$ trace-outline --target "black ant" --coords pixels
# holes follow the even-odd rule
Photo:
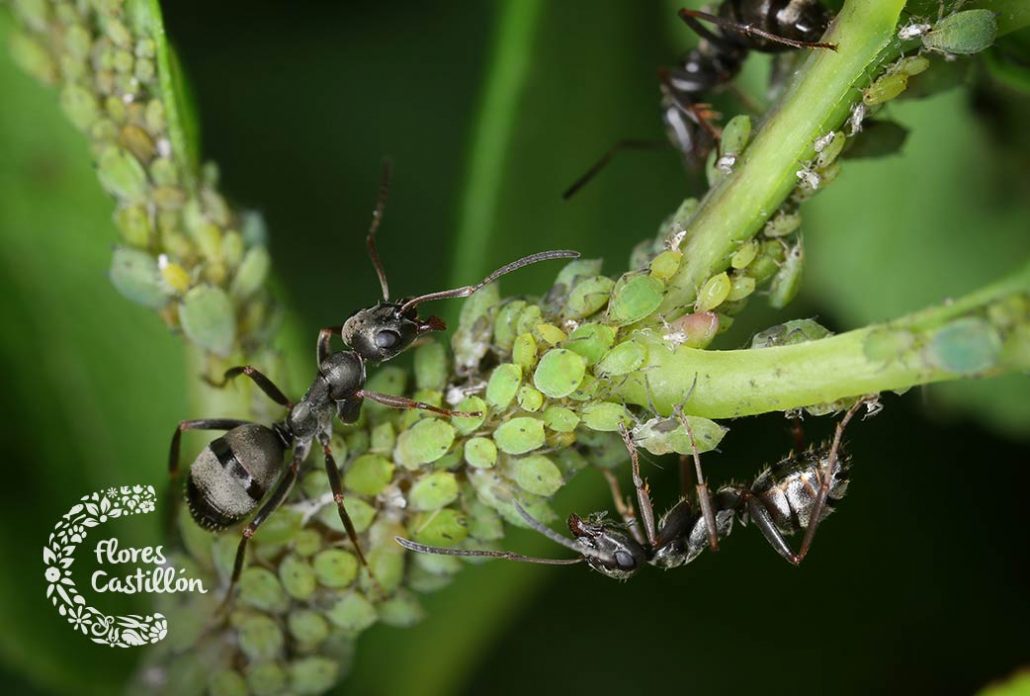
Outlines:
[[[668,141],[681,153],[686,163],[693,167],[702,162],[713,145],[718,146],[719,133],[711,123],[715,116],[708,106],[700,101],[706,93],[732,81],[740,71],[749,52],[778,53],[799,48],[825,48],[836,50],[836,45],[817,41],[825,32],[833,15],[817,0],[723,0],[715,14],[689,9],[680,9],[678,15],[700,38],[698,46],[688,53],[677,69],[663,68],[659,70],[662,116]],[[624,138],[612,147],[562,194],[567,200],[600,172],[620,150],[649,149],[663,146],[663,141]],[[706,28],[700,19],[720,27],[720,34]]]
[[[330,442],[334,415],[346,424],[357,421],[364,399],[403,409],[423,409],[446,416],[468,415],[402,397],[365,390],[366,363],[380,363],[403,352],[425,333],[447,328],[439,318],[419,319],[417,307],[427,301],[468,296],[505,274],[543,260],[579,257],[578,252],[562,250],[548,251],[530,255],[499,268],[477,284],[390,302],[386,277],[376,252],[375,235],[382,218],[389,187],[390,169],[388,162],[384,167],[379,196],[366,242],[383,290],[383,300],[371,307],[356,311],[342,326],[321,331],[318,343],[318,374],[300,401],[293,402],[267,377],[250,365],[230,368],[214,386],[222,387],[241,374],[251,379],[269,398],[289,410],[284,419],[270,426],[237,419],[183,420],[178,426],[170,443],[169,466],[173,482],[178,475],[181,434],[188,430],[225,430],[229,432],[208,444],[192,463],[186,485],[186,498],[193,520],[210,531],[221,531],[239,522],[261,504],[259,509],[242,531],[235,559],[227,600],[242,570],[246,546],[261,524],[284,502],[315,439],[321,444],[333,496],[347,534],[362,565],[369,568],[354,527],[345,508],[339,471],[332,454]],[[329,337],[338,330],[348,349],[329,353]],[[291,446],[294,453],[286,465],[284,455]]]
[[[414,552],[471,557],[492,557],[539,564],[568,565],[585,561],[591,568],[613,579],[628,580],[645,564],[667,569],[682,566],[696,559],[705,548],[718,549],[718,541],[730,535],[735,518],[745,525],[752,520],[772,547],[788,562],[798,566],[808,553],[817,528],[846,494],[851,461],[841,448],[844,429],[859,408],[867,402],[863,399],[850,408],[838,424],[832,442],[785,458],[760,473],[749,486],[725,485],[710,496],[703,478],[695,446],[693,457],[698,479],[696,502],[686,489],[679,502],[660,519],[656,527],[649,489],[640,474],[637,450],[630,431],[623,428],[622,434],[630,455],[632,476],[645,533],[641,533],[633,508],[624,501],[613,477],[613,498],[625,524],[612,523],[602,511],[584,518],[572,513],[567,523],[573,539],[560,535],[534,518],[516,501],[515,508],[531,528],[580,555],[572,559],[534,558],[511,552],[432,547],[395,536],[397,543]],[[804,531],[800,551],[793,552],[785,537]],[[686,419],[680,411],[680,418],[693,444],[693,437]]]

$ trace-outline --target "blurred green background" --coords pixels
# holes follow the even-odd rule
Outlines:
[[[266,215],[281,298],[308,337],[373,299],[379,290],[362,246],[383,155],[394,157],[395,179],[379,246],[396,295],[468,282],[508,259],[544,248],[573,248],[606,259],[606,271],[619,274],[634,243],[650,235],[687,193],[702,190],[671,151],[627,154],[568,204],[558,193],[620,137],[660,137],[655,68],[671,63],[693,40],[666,3],[605,1],[546,3],[369,3],[176,0],[165,5],[166,20],[199,104],[205,156],[219,164],[227,194]],[[722,549],[677,572],[644,572],[628,584],[617,584],[579,567],[550,569],[494,563],[466,570],[450,588],[426,598],[427,620],[415,629],[372,628],[359,642],[353,673],[338,692],[363,694],[689,692],[710,693],[967,693],[1030,663],[1030,567],[1025,492],[1030,490],[1030,379],[1018,376],[888,395],[883,415],[850,429],[855,470],[848,500],[820,533],[814,552],[799,570],[782,563],[753,529],[741,529]],[[123,684],[138,655],[95,646],[69,630],[45,598],[40,551],[54,522],[81,494],[112,485],[163,482],[167,441],[178,419],[212,414],[190,413],[182,345],[153,314],[120,298],[105,277],[115,233],[83,140],[63,121],[55,95],[20,72],[0,56],[0,344],[0,414],[7,456],[0,505],[0,677],[10,693],[110,693]],[[804,294],[782,314],[754,304],[721,345],[740,346],[759,327],[811,315],[839,331],[879,321],[967,292],[1020,267],[1030,256],[1030,98],[978,69],[976,85],[890,106],[889,115],[912,130],[901,156],[847,164],[839,180],[804,209],[808,267]],[[734,423],[721,452],[705,459],[710,480],[746,479],[790,448],[786,420],[774,415]],[[499,114],[484,112],[502,20],[523,22],[509,49],[524,78]],[[588,471],[561,493],[555,509],[582,513],[610,505],[600,476]],[[676,467],[661,461],[645,464],[660,506],[673,503]],[[535,266],[504,280],[508,294],[546,288],[556,269]],[[112,529],[126,544],[160,544],[155,521]],[[741,83],[760,95],[768,62],[754,56]],[[483,122],[495,124],[489,158],[472,167]],[[560,554],[524,534],[511,534],[510,547]],[[1026,58],[1026,31],[1000,47]],[[831,423],[808,419],[808,438],[825,437]],[[739,110],[732,100],[719,100],[726,114]]]

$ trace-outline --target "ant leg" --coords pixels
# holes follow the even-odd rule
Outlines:
[[[323,362],[327,359],[330,354],[330,342],[333,335],[339,335],[343,327],[339,326],[326,327],[320,330],[318,338],[316,351],[317,365],[321,366]]]
[[[636,150],[657,149],[667,146],[666,140],[636,139],[620,139],[596,161],[590,166],[586,172],[573,182],[562,194],[562,200],[568,200],[588,183],[603,169],[609,164],[616,154],[624,150]]]
[[[224,388],[230,380],[242,374],[251,379],[270,399],[283,406],[288,408],[292,406],[291,402],[279,388],[266,376],[255,368],[249,365],[244,365],[231,368],[225,372],[221,381],[217,382],[205,376],[204,380],[211,386],[217,388]]]
[[[805,441],[803,423],[803,419],[800,411],[787,416],[790,422],[790,429],[794,444],[794,448],[796,452],[800,452],[804,451]]]
[[[630,455],[632,476],[638,500],[641,515],[643,519],[647,541],[652,549],[656,548],[656,536],[653,506],[650,499],[648,486],[643,480],[640,473],[638,452],[630,432],[624,425],[620,425],[619,431]]]
[[[232,574],[226,596],[222,606],[226,607],[232,602],[233,592],[242,572],[246,551],[247,543],[254,535],[259,527],[285,500],[297,477],[300,465],[307,450],[295,451],[290,466],[283,474],[273,492],[248,524],[244,527],[235,557]]]
[[[359,399],[364,398],[395,408],[404,409],[418,409],[430,411],[438,414],[451,417],[460,416],[474,416],[479,414],[472,412],[456,411],[409,399],[404,397],[364,390],[358,390],[353,396]]]
[[[681,408],[677,408],[677,415],[687,434],[691,447],[696,476],[696,493],[707,528],[709,541],[709,546],[712,551],[718,551],[718,532],[715,514],[709,489],[703,475],[700,459],[693,432],[688,419]]]
[[[327,475],[329,480],[335,503],[349,539],[355,548],[356,553],[362,565],[368,568],[368,563],[361,547],[356,530],[344,504],[340,474],[333,456],[328,434],[324,432],[318,436],[323,449]]]
[[[737,32],[749,37],[759,37],[771,41],[796,48],[824,48],[836,51],[837,46],[831,43],[809,42],[792,39],[767,32],[752,25],[740,23],[727,18],[701,11],[688,9],[680,9],[678,13],[681,19],[696,33],[714,44],[722,46],[728,45],[736,46],[724,37],[717,37],[711,32],[704,28],[697,20],[702,19],[725,29]]]
[[[623,519],[627,527],[636,541],[643,546],[645,541],[641,533],[637,518],[631,502],[623,496],[618,479],[614,473],[606,468],[601,470],[609,485],[614,503],[617,511]]]

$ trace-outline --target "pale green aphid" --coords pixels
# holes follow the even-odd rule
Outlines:
[[[695,312],[705,312],[714,310],[726,300],[732,288],[732,284],[727,273],[723,272],[708,279],[700,289],[695,304]]]
[[[318,552],[322,544],[322,536],[316,529],[307,528],[299,531],[292,544],[293,550],[299,555],[303,557],[309,557]],[[346,505],[349,513],[351,510],[349,501]]]
[[[615,346],[597,363],[596,371],[599,375],[610,376],[618,376],[628,374],[640,368],[645,362],[647,355],[646,347],[630,339]]]
[[[264,611],[279,613],[286,610],[289,605],[285,590],[276,575],[267,569],[255,566],[251,566],[245,569],[241,574],[239,581],[240,590],[239,601],[243,604]]]
[[[651,418],[632,429],[633,439],[636,444],[654,455],[661,455],[673,453],[684,454],[692,454],[694,450],[688,434],[677,416]],[[713,450],[721,441],[728,429],[709,419],[696,416],[686,416],[699,454]]]
[[[358,533],[362,533],[369,528],[377,512],[375,508],[363,500],[351,495],[344,495],[345,504],[355,529]],[[318,514],[318,519],[327,527],[341,533],[345,530],[335,505],[325,505]]]
[[[437,511],[418,513],[411,517],[409,529],[415,540],[428,545],[452,546],[464,540],[469,533],[464,515],[460,511],[450,508],[445,508]]]
[[[478,413],[478,416],[456,416],[452,417],[451,421],[457,431],[461,434],[469,434],[479,428],[485,420],[487,408],[487,404],[482,398],[475,396],[470,396],[463,399],[455,410],[463,412],[474,413]]]
[[[149,217],[144,207],[140,205],[128,205],[120,207],[116,212],[115,220],[125,242],[134,247],[145,248],[149,243],[152,230]]]
[[[657,310],[661,303],[663,297],[664,285],[660,280],[650,275],[631,273],[625,275],[616,283],[612,293],[608,309],[608,317],[610,322],[616,326],[622,326],[634,323],[645,318]]]
[[[549,323],[540,323],[535,326],[533,330],[533,335],[545,343],[552,346],[559,344],[567,338],[566,333],[556,326]]]
[[[390,454],[393,450],[396,444],[396,432],[392,422],[384,422],[372,428],[370,439],[370,451],[385,454]]]
[[[587,365],[585,358],[572,350],[559,348],[550,350],[542,356],[533,376],[534,385],[541,393],[551,398],[563,398],[574,392],[583,381]]]
[[[192,342],[217,355],[225,357],[232,351],[236,335],[236,323],[233,305],[227,294],[221,288],[209,285],[198,285],[190,290],[184,297],[180,307],[179,316],[183,331]]]
[[[276,696],[286,690],[287,676],[285,670],[276,662],[270,661],[249,664],[246,671],[247,684],[254,696]]]
[[[232,670],[227,669],[214,673],[208,681],[208,690],[211,696],[247,696],[247,687],[242,675]]]
[[[574,431],[580,422],[580,418],[573,410],[566,407],[558,406],[549,406],[543,413],[543,417],[546,427],[556,432],[561,432],[565,433]]]
[[[926,71],[930,65],[929,59],[924,56],[919,55],[915,56],[909,56],[901,59],[892,66],[893,70],[904,73],[910,77],[914,76]]]
[[[603,259],[577,259],[566,264],[558,274],[556,278],[555,285],[561,285],[568,289],[577,283],[580,279],[598,275],[601,271],[603,263]]]
[[[96,122],[99,115],[99,109],[95,98],[89,90],[75,83],[69,83],[62,88],[60,96],[60,103],[66,115],[76,128],[85,131]]]
[[[313,569],[307,561],[294,554],[289,554],[280,561],[279,568],[279,577],[288,595],[299,600],[306,600],[312,596],[317,586],[317,580]]]
[[[591,374],[585,374],[580,384],[575,391],[570,394],[568,398],[577,401],[584,401],[592,399],[597,393],[599,386],[599,380]]]
[[[557,492],[564,483],[561,473],[558,468],[548,457],[541,455],[532,455],[512,460],[510,464],[512,478],[522,489],[534,494],[544,496],[550,496]]]
[[[723,129],[718,156],[715,151],[710,154],[706,169],[707,178],[710,186],[714,186],[721,182],[730,172],[738,157],[743,151],[750,137],[751,131],[751,119],[747,115],[741,114],[732,118]]]
[[[493,310],[500,300],[499,290],[496,284],[490,284],[468,298],[462,305],[458,326],[451,339],[451,347],[454,354],[455,366],[460,374],[473,371],[489,350],[494,328]]]
[[[399,587],[404,578],[405,568],[405,555],[389,545],[377,545],[365,553],[370,567],[381,588],[387,592],[391,592]],[[391,522],[376,522],[371,532],[374,538],[377,533],[390,536],[404,532],[403,528]],[[377,591],[369,580],[367,572],[360,575],[360,583],[363,591],[369,592]],[[434,513],[418,513],[414,518],[425,522],[427,516],[438,514]]]
[[[427,418],[416,423],[410,428],[404,431],[398,436],[393,455],[395,461],[402,466],[409,469],[414,469],[422,465],[431,463],[445,455],[453,443],[456,433],[454,428],[451,424],[436,418]]]
[[[464,456],[466,461],[470,466],[478,468],[489,468],[494,466],[497,460],[497,447],[491,439],[484,437],[473,437],[466,442],[464,448]]]
[[[750,348],[755,349],[796,344],[823,338],[833,334],[813,319],[800,319],[773,326],[758,333],[752,339]]]
[[[493,330],[494,342],[501,350],[510,350],[518,333],[516,329],[516,322],[519,315],[528,304],[522,300],[515,300],[500,306],[497,311]]]
[[[989,369],[996,364],[1001,353],[1002,343],[1001,338],[996,328],[983,318],[975,317],[966,317],[951,322],[940,329],[934,334],[930,342],[928,356],[933,363],[942,369],[959,375],[973,375]]]
[[[759,246],[755,240],[751,239],[741,245],[741,246],[732,256],[730,260],[730,264],[732,268],[737,270],[745,268],[753,261],[758,252]]]
[[[595,364],[613,345],[616,333],[615,329],[605,324],[590,323],[581,325],[571,333],[565,344],[566,348],[586,358],[588,364]]]
[[[262,531],[269,530],[270,534],[263,534],[263,539],[258,544],[276,545],[285,543],[292,539],[303,523],[303,513],[297,510],[286,508],[280,508],[268,519],[262,527]]]
[[[316,647],[328,637],[330,629],[328,622],[319,612],[308,609],[299,609],[291,611],[287,619],[287,624],[290,635],[301,644],[310,648]]]
[[[109,275],[112,283],[121,294],[132,301],[150,308],[161,308],[167,303],[171,294],[163,279],[156,259],[145,251],[124,247],[117,247],[114,252]]]
[[[632,417],[626,407],[619,403],[598,401],[585,404],[579,411],[584,425],[593,430],[605,432],[611,432],[618,431],[620,426],[627,426],[633,423]]]
[[[493,371],[488,382],[485,394],[486,402],[495,408],[500,409],[506,408],[513,400],[522,381],[522,368],[518,365],[511,363],[504,363],[496,367]]]
[[[539,305],[531,304],[524,308],[517,318],[515,326],[516,330],[516,335],[532,332],[537,325],[542,322],[542,311]]]
[[[562,317],[573,319],[580,319],[588,317],[603,309],[608,302],[612,289],[616,282],[605,276],[597,275],[580,281],[573,288],[562,311]]]
[[[986,9],[972,9],[954,13],[938,21],[929,32],[922,36],[922,44],[929,50],[950,54],[958,54],[965,55],[977,53],[991,46],[997,35],[997,20],[994,12]]]
[[[421,621],[425,616],[425,611],[414,595],[410,592],[400,591],[392,597],[380,603],[378,609],[380,621],[387,625],[400,628],[410,627]]]
[[[393,462],[389,459],[377,454],[366,453],[358,457],[350,465],[344,477],[345,488],[360,495],[375,496],[384,490],[391,481],[395,467]]]
[[[101,184],[107,192],[116,197],[134,202],[143,202],[148,186],[147,174],[144,168],[137,159],[126,151],[114,146],[108,146],[99,156],[97,162],[97,175]]]
[[[901,72],[892,72],[880,76],[868,87],[863,91],[863,101],[868,107],[886,102],[895,98],[905,91],[908,81],[908,75]]]
[[[312,561],[312,566],[319,584],[333,588],[340,588],[348,586],[356,579],[358,571],[358,562],[354,554],[342,549],[330,548],[319,552]]]
[[[331,688],[337,681],[339,666],[336,661],[324,657],[312,656],[294,660],[289,666],[290,683],[293,692],[300,694],[320,694]]]
[[[650,274],[664,283],[669,281],[675,274],[678,270],[681,264],[683,256],[682,252],[675,250],[665,250],[657,255],[650,263]]]
[[[499,450],[508,454],[522,454],[539,448],[544,445],[545,437],[543,423],[540,419],[530,417],[515,417],[501,424],[494,432],[493,438]]]
[[[366,629],[375,623],[378,617],[375,607],[362,593],[354,591],[347,594],[338,599],[326,615],[332,624],[350,633],[358,633]]]
[[[449,369],[446,352],[443,345],[434,341],[421,346],[414,351],[414,372],[416,389],[443,391],[447,384]]]
[[[544,395],[536,389],[529,385],[522,385],[519,390],[517,396],[517,401],[520,407],[525,410],[531,412],[536,412],[543,406],[544,400]]]
[[[841,131],[834,131],[819,139],[816,144],[817,154],[815,160],[815,167],[818,169],[824,169],[834,163],[841,152],[846,142],[846,137]]]
[[[767,222],[763,230],[765,236],[774,238],[788,236],[797,230],[801,224],[801,215],[795,212],[786,212],[781,210],[777,215]]]
[[[459,492],[459,487],[454,474],[449,472],[439,471],[423,476],[413,484],[408,494],[408,500],[409,508],[415,511],[431,511],[445,507],[457,499]]]
[[[471,502],[467,503],[469,516],[468,521],[470,534],[480,540],[488,541],[502,539],[504,535],[503,521],[496,510],[474,496],[470,496]]]
[[[731,279],[732,284],[731,289],[727,296],[727,300],[733,302],[744,299],[754,292],[756,285],[755,280],[749,276],[741,274],[734,274]]]
[[[531,333],[521,333],[516,338],[512,348],[512,361],[521,367],[523,372],[528,372],[532,369],[536,362],[537,354],[537,344],[535,339]]]
[[[769,297],[769,302],[772,307],[782,309],[795,297],[800,287],[803,273],[804,257],[803,247],[800,238],[797,243],[791,248],[779,270],[773,278],[770,286]]]
[[[251,660],[271,659],[279,655],[284,645],[284,635],[274,620],[267,616],[258,614],[245,617],[240,622],[238,626],[238,640],[241,651]]]

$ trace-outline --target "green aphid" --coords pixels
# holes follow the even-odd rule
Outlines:
[[[759,246],[755,240],[751,239],[743,243],[737,251],[732,256],[730,260],[730,264],[732,268],[737,270],[745,268],[753,261],[758,252]]]
[[[250,606],[263,611],[278,613],[284,611],[288,607],[289,601],[282,585],[277,577],[267,569],[255,566],[251,566],[244,569],[239,580],[240,591],[239,600],[243,605]]]
[[[353,583],[357,576],[358,570],[358,561],[354,554],[342,549],[332,548],[319,552],[312,561],[312,566],[318,583],[326,587],[335,588],[343,588]]]
[[[537,351],[537,344],[533,335],[527,332],[519,334],[516,338],[512,348],[512,361],[522,368],[523,373],[527,373],[532,370],[536,363]]]
[[[514,300],[500,306],[496,315],[493,332],[494,342],[501,350],[510,351],[517,335],[516,325],[518,317],[528,304],[522,300]]]
[[[409,529],[412,538],[421,543],[438,546],[453,546],[462,542],[468,536],[468,528],[465,516],[461,511],[449,507],[432,512],[417,513],[410,518]]]
[[[595,431],[610,432],[618,431],[620,426],[632,426],[633,420],[631,415],[623,404],[612,402],[592,402],[584,405],[579,411],[584,425]]]
[[[512,363],[504,363],[494,368],[487,385],[485,395],[487,403],[499,410],[506,408],[514,399],[522,380],[522,367]]]
[[[351,430],[344,435],[344,439],[350,456],[358,456],[368,451],[370,444],[370,436],[368,430],[364,428],[356,428]]]
[[[307,609],[297,609],[290,612],[287,619],[287,626],[291,636],[305,646],[315,648],[328,637],[330,629],[328,622],[320,612]]]
[[[465,443],[464,452],[465,461],[471,466],[477,468],[489,468],[494,466],[497,460],[497,447],[491,439],[484,437],[472,437]]]
[[[258,614],[248,616],[242,619],[238,627],[238,642],[241,650],[247,658],[254,661],[261,660],[270,660],[280,655],[284,646],[284,636],[276,622],[268,616]]]
[[[510,465],[511,475],[513,479],[522,489],[535,495],[550,496],[557,492],[564,483],[560,470],[548,457],[541,455],[532,455],[511,460]]]
[[[414,363],[415,385],[417,389],[434,390],[441,391],[446,387],[449,374],[449,367],[445,347],[436,341],[419,346],[414,352]]]
[[[922,44],[929,50],[949,54],[970,55],[984,50],[992,45],[997,35],[997,20],[994,12],[986,9],[972,9],[954,13],[938,21],[930,31],[922,36]]]
[[[732,284],[731,289],[726,299],[731,302],[742,300],[749,296],[754,292],[756,285],[755,280],[749,276],[741,274],[734,274],[732,277]]]
[[[616,284],[612,292],[612,297],[608,309],[609,322],[616,326],[623,326],[637,322],[652,314],[660,305],[663,297],[664,289],[664,284],[654,276],[630,273],[623,276]]]
[[[339,673],[339,666],[336,661],[323,657],[314,656],[295,660],[289,664],[290,685],[293,693],[300,695],[309,695],[322,694],[331,688],[336,683]]]
[[[295,553],[302,557],[309,557],[316,553],[321,549],[323,541],[323,537],[316,529],[306,528],[298,532],[292,543],[292,547]],[[348,503],[348,513],[352,512]],[[325,478],[324,473],[320,477]]]
[[[286,690],[287,674],[278,663],[271,661],[264,661],[248,665],[246,672],[247,685],[255,696],[277,696]]]
[[[471,501],[468,505],[469,516],[468,523],[470,535],[479,540],[488,541],[497,540],[504,537],[504,527],[502,519],[496,510],[474,496],[470,494]]]
[[[555,286],[561,285],[568,289],[572,287],[581,279],[598,275],[601,271],[603,263],[602,259],[576,259],[565,265],[556,277]]]
[[[580,429],[577,433],[579,441],[588,448],[584,453],[592,465],[604,468],[612,468],[624,464],[628,457],[624,443],[619,433],[586,429]]]
[[[230,292],[233,297],[242,300],[251,297],[264,283],[267,277],[270,266],[270,258],[267,249],[263,246],[254,246],[246,251],[230,284]]]
[[[371,452],[388,455],[392,452],[396,444],[396,433],[392,423],[388,422],[384,422],[372,428],[370,435],[370,443],[369,448]]]
[[[582,280],[575,285],[570,293],[562,312],[564,318],[576,320],[585,318],[597,313],[608,304],[615,281],[605,276],[597,275]]]
[[[360,495],[373,496],[377,495],[384,490],[391,481],[394,471],[394,462],[380,455],[368,453],[357,457],[350,466],[344,477],[344,482],[346,489]]]
[[[299,600],[306,600],[312,596],[317,586],[317,580],[313,568],[303,559],[293,554],[288,554],[281,561],[279,565],[279,577],[286,592],[292,597]]]
[[[586,374],[575,391],[568,395],[568,398],[575,401],[587,401],[592,399],[598,394],[601,383],[600,380],[595,377],[591,374]]]
[[[247,696],[248,692],[246,683],[242,675],[235,671],[227,669],[216,672],[212,674],[208,682],[208,693],[212,696]]]
[[[797,243],[791,247],[779,270],[773,278],[769,290],[769,303],[773,308],[782,309],[793,300],[800,288],[803,274],[804,260],[804,254],[802,242],[799,238]]]
[[[170,294],[163,280],[157,260],[146,251],[124,247],[119,247],[114,250],[110,271],[111,282],[121,294],[132,301],[150,308],[161,308],[168,302]]]
[[[124,241],[131,246],[142,249],[148,246],[152,232],[152,228],[150,224],[150,218],[144,206],[138,205],[121,206],[116,213],[115,220]]]
[[[644,422],[633,429],[633,442],[655,456],[673,453],[688,455],[694,452],[690,439],[678,416],[656,417]],[[724,437],[728,429],[711,420],[696,416],[686,416],[699,454],[714,450]]]
[[[463,567],[462,561],[458,557],[430,554],[415,554],[411,559],[414,565],[430,574],[448,576],[458,573]]]
[[[816,147],[817,152],[815,160],[815,167],[820,170],[828,167],[835,162],[846,144],[846,137],[841,131],[834,131],[817,140]]]
[[[225,358],[232,352],[236,337],[236,325],[234,309],[231,301],[225,291],[218,287],[203,284],[195,287],[188,291],[183,299],[179,312],[179,317],[184,332],[191,341],[200,347]]]
[[[910,77],[923,73],[929,68],[930,64],[929,59],[921,55],[904,57],[896,62],[892,67],[895,71],[904,73]]]
[[[587,459],[577,450],[571,447],[566,447],[555,452],[551,455],[566,481],[575,475],[575,474],[589,466]]]
[[[386,625],[403,628],[410,627],[420,622],[425,616],[425,612],[415,595],[409,592],[402,591],[378,605],[379,620]]]
[[[555,325],[546,322],[535,325],[533,331],[534,336],[544,343],[550,346],[554,346],[562,342],[567,338],[567,334]]]
[[[503,423],[494,431],[493,438],[499,450],[508,454],[523,454],[539,448],[545,443],[545,434],[542,420],[531,417],[516,417]]]
[[[345,505],[354,527],[359,534],[370,528],[378,509],[361,499],[351,495],[344,495]],[[318,519],[327,527],[342,534],[345,530],[335,504],[330,504],[323,507],[318,514]]]
[[[73,125],[81,131],[87,131],[96,121],[99,116],[99,107],[93,94],[85,88],[77,84],[69,83],[62,88],[60,96],[60,104],[66,115]],[[127,154],[112,147],[108,158],[132,157]],[[134,176],[136,172],[134,168],[129,176],[133,178],[129,184],[134,188],[144,186],[145,182],[136,180]],[[121,165],[110,159],[108,166],[114,168]],[[133,161],[142,173],[142,167],[137,161]],[[114,194],[114,191],[105,184],[105,188]],[[131,163],[123,166],[132,167]],[[138,196],[125,196],[134,198]]]
[[[951,322],[935,332],[928,345],[928,356],[931,362],[939,368],[955,374],[969,376],[989,370],[997,364],[1002,348],[1002,341],[997,329],[984,319],[979,317],[965,317]]]
[[[522,409],[529,412],[536,412],[543,406],[544,400],[544,396],[541,392],[529,385],[522,385],[517,394],[517,402]]]
[[[456,434],[455,429],[451,424],[436,418],[427,418],[418,422],[398,436],[396,446],[394,450],[394,461],[407,469],[415,469],[422,465],[432,463],[447,453],[454,441]]]
[[[677,272],[681,264],[683,256],[682,252],[675,250],[665,250],[657,255],[650,263],[650,274],[664,283],[667,283]]]
[[[647,358],[647,350],[643,345],[629,339],[617,345],[607,352],[597,365],[596,374],[604,376],[619,376],[628,374],[642,367]]]
[[[369,535],[374,539],[379,538],[390,539],[366,551],[366,557],[379,585],[385,592],[389,593],[397,589],[402,583],[404,576],[404,550],[392,541],[393,536],[406,534],[404,528],[397,524],[390,522],[377,524]],[[378,590],[370,580],[367,572],[362,572],[360,576],[361,589],[366,592],[377,592]],[[438,513],[419,513],[419,515],[433,515]]]
[[[403,395],[407,386],[408,373],[404,369],[393,366],[379,367],[369,378],[366,383],[366,390],[398,396]],[[371,416],[380,416],[386,414],[394,415],[397,410],[387,406],[367,399],[363,406],[363,410]]]
[[[570,433],[574,431],[580,422],[580,418],[572,409],[561,406],[549,406],[543,413],[543,420],[546,427],[556,432],[565,433]]]
[[[718,307],[726,300],[732,288],[732,284],[727,273],[724,272],[711,277],[706,281],[698,292],[697,298],[695,302],[695,312],[706,312],[711,311]]]
[[[488,408],[486,403],[480,398],[476,396],[469,396],[462,400],[454,410],[465,413],[480,414],[471,416],[452,416],[451,421],[457,432],[464,435],[474,432],[481,426],[485,419]]]
[[[174,186],[179,184],[179,173],[175,163],[170,157],[159,157],[150,162],[150,175],[156,185],[163,186]]]
[[[458,469],[460,467],[463,458],[461,449],[457,448],[452,448],[449,452],[433,463],[432,469],[436,471],[446,471]]]
[[[337,600],[327,613],[327,617],[331,623],[349,633],[357,634],[368,628],[378,620],[378,616],[375,606],[362,594],[358,592],[350,592]]]
[[[408,494],[409,508],[414,511],[432,511],[445,507],[457,499],[459,491],[458,483],[453,473],[438,471],[421,477],[412,486]]]
[[[258,544],[266,544],[273,545],[285,543],[291,541],[302,526],[303,518],[302,512],[285,507],[280,507],[261,525],[261,534],[255,536],[254,542]]]
[[[518,316],[515,323],[516,335],[532,332],[533,328],[542,321],[542,310],[537,304],[531,304],[526,306]]]
[[[749,348],[756,349],[797,344],[820,339],[832,335],[831,331],[812,319],[800,319],[789,321],[766,329],[754,335]]]
[[[752,127],[750,117],[742,114],[732,117],[723,129],[718,150],[712,152],[709,158],[707,168],[707,176],[710,186],[715,186],[723,180],[732,170],[733,165],[745,148],[750,137]]]
[[[908,76],[904,73],[886,73],[878,78],[868,87],[863,91],[863,101],[866,106],[878,105],[896,98],[907,88]]]
[[[787,212],[781,210],[777,215],[767,222],[763,230],[764,236],[775,238],[787,236],[793,233],[800,227],[802,219],[799,213],[795,212]]]
[[[97,175],[101,184],[108,193],[120,199],[140,203],[144,202],[148,186],[146,171],[141,163],[126,151],[114,146],[108,146],[100,154],[97,160]]]
[[[616,333],[614,328],[604,324],[588,323],[580,326],[571,333],[565,344],[566,348],[584,357],[589,365],[595,364],[613,345]]]
[[[32,77],[45,84],[52,85],[57,83],[59,71],[47,48],[43,43],[28,35],[19,31],[8,31],[8,51],[13,60],[21,69]],[[80,62],[72,60],[73,66]]]
[[[576,390],[580,385],[586,373],[587,362],[583,356],[569,349],[551,349],[542,356],[533,375],[533,382],[536,388],[543,394],[554,399],[566,397]]]

